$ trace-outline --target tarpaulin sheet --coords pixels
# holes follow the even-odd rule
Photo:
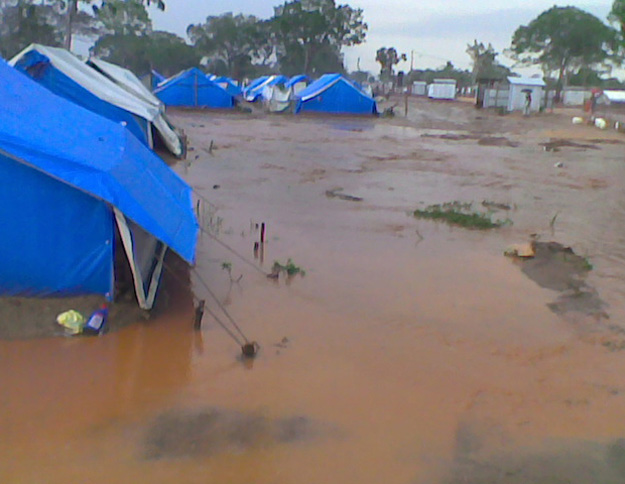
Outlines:
[[[181,73],[159,86],[153,93],[167,106],[192,107],[223,108],[232,108],[235,104],[233,95],[227,92],[225,89],[209,79],[203,72],[196,68],[191,68]]]
[[[10,64],[26,72],[51,90],[90,110],[119,122],[128,122],[128,118],[111,116],[112,110],[103,108],[101,104],[92,102],[94,98],[126,112],[139,121],[144,131],[144,140],[148,138],[149,123],[152,123],[167,147],[174,155],[181,156],[183,152],[182,141],[165,118],[161,108],[132,93],[89,66],[67,50],[36,44],[32,44],[10,60]],[[49,69],[61,73],[68,79],[73,80],[73,85],[56,85],[57,77],[46,78],[41,72]],[[72,96],[72,89],[76,84],[82,88],[78,93]],[[88,91],[92,96],[83,97],[84,91]]]
[[[141,143],[123,127],[57,96],[0,60],[0,154],[73,188],[96,200],[101,200],[117,208],[145,230],[170,247],[191,264],[194,260],[198,226],[193,212],[190,187],[163,163],[161,159]],[[11,219],[17,230],[28,232],[37,224],[53,221],[47,206],[57,203],[43,195],[35,201],[40,206],[46,206],[42,213],[16,214]],[[89,222],[76,215],[76,227],[78,231],[89,230]],[[0,255],[21,249],[6,242],[0,248]],[[60,253],[69,254],[74,248],[70,245],[56,248]],[[12,182],[10,174],[4,173],[2,180],[3,187]],[[88,264],[92,257],[76,260],[76,264]],[[2,206],[2,210],[10,210],[10,202]],[[83,212],[89,208],[76,208],[77,213]],[[78,204],[82,199],[76,197],[72,203]],[[45,265],[38,270],[47,270]]]
[[[298,101],[296,108],[296,112],[321,112],[343,114],[377,114],[377,108],[375,100],[360,90],[355,83],[345,78],[339,74],[326,74],[311,84],[297,95]]]
[[[0,155],[0,178],[2,185],[0,192],[0,218],[3,226],[0,232],[0,294],[27,296],[57,296],[81,294],[96,294],[111,295],[113,280],[113,248],[114,236],[112,212],[107,204],[28,166]]]

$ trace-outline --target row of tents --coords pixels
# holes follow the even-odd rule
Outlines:
[[[130,72],[120,67],[95,59],[85,63],[63,49],[32,45],[9,62],[0,59],[0,175],[3,188],[0,192],[0,217],[4,225],[0,233],[0,296],[54,297],[100,295],[110,301],[115,299],[116,284],[123,278],[131,279],[140,307],[150,309],[154,303],[166,253],[170,248],[189,264],[194,264],[197,237],[199,228],[193,211],[192,190],[152,149],[157,137],[174,155],[182,155],[183,147],[179,134],[167,120],[163,104]]]
[[[366,92],[363,87],[340,74],[327,74],[314,81],[307,76],[301,75],[290,78],[280,75],[264,76],[254,80],[242,89],[233,79],[205,74],[197,68],[191,68],[168,79],[164,79],[157,83],[153,91],[154,95],[167,106],[178,107],[226,109],[234,108],[238,103],[261,103],[269,112],[283,112],[291,109],[296,113],[308,112],[359,115],[373,115],[377,113],[377,105],[370,92]],[[153,73],[153,78],[163,78],[157,73]]]

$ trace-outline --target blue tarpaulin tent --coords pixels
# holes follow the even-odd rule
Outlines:
[[[263,76],[256,79],[249,84],[244,90],[244,97],[249,102],[255,102],[261,98],[265,87],[271,87],[279,85],[284,85],[289,80],[287,77],[280,75],[275,75],[271,76]]]
[[[290,88],[297,84],[302,83],[306,83],[310,82],[310,78],[306,75],[302,74],[303,75],[297,75],[292,77],[285,83],[286,87]]]
[[[240,86],[232,79],[228,77],[223,76],[217,77],[212,81],[219,85],[223,88],[234,97],[242,95],[242,90]]]
[[[378,113],[375,100],[360,90],[355,83],[339,74],[326,74],[297,94],[296,113],[303,112],[319,112],[340,114],[371,115]]]
[[[0,219],[3,225],[0,235],[0,295],[61,296],[99,294],[113,298],[115,281],[114,264],[115,252],[125,252],[131,267],[135,288],[140,305],[148,310],[153,302],[165,252],[168,246],[191,264],[194,260],[198,227],[193,213],[190,187],[124,127],[55,95],[0,59],[0,181]]]
[[[123,124],[148,147],[153,148],[153,127],[169,150],[176,156],[181,156],[183,152],[182,140],[165,118],[163,107],[145,99],[117,84],[113,80],[94,69],[65,49],[32,44],[21,52],[10,61],[11,64],[54,93],[106,118]]]
[[[167,106],[191,107],[214,108],[233,108],[235,104],[234,96],[217,84],[209,79],[203,72],[196,68],[190,68],[169,79],[160,85],[154,90],[154,94]]]
[[[150,73],[152,90],[154,90],[158,85],[166,80],[166,77],[162,75],[157,71],[153,69],[152,69]]]

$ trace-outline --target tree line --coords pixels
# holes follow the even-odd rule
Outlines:
[[[622,66],[625,52],[625,0],[615,0],[608,18],[613,27],[587,12],[575,7],[553,7],[541,13],[527,25],[519,26],[513,34],[510,47],[504,52],[515,61],[514,67],[539,66],[551,87],[559,91],[566,85],[583,86],[624,87],[623,83],[611,76],[613,69]],[[497,81],[514,74],[511,68],[498,62],[499,54],[492,45],[476,41],[467,45],[466,52],[471,60],[472,70],[455,69],[450,61],[440,69],[414,70],[408,73],[408,82],[419,80],[430,82],[436,77],[455,78],[460,86],[468,86],[480,81]],[[385,81],[394,77],[394,67],[402,61],[408,60],[406,54],[399,54],[396,49],[383,47],[376,52],[376,60],[380,65],[380,78]]]
[[[152,0],[104,0],[99,6],[91,5],[89,0],[42,0],[0,0],[0,56],[10,57],[33,42],[54,46],[67,45],[68,23],[72,26],[68,36],[77,34],[94,38],[93,54],[142,74],[154,69],[168,75],[201,63],[213,73],[237,78],[252,77],[277,69],[284,74],[304,73],[313,75],[331,71],[344,72],[341,48],[362,43],[366,39],[367,25],[363,19],[363,11],[331,0],[292,0],[276,7],[271,19],[260,19],[251,15],[226,13],[218,16],[208,16],[204,22],[189,25],[187,29],[190,45],[177,35],[168,32],[154,31],[146,7]],[[159,6],[165,8],[164,2],[158,1]]]
[[[97,4],[92,0],[0,0],[0,56],[10,57],[32,42],[55,46],[69,45],[73,34],[96,40],[91,50],[93,54],[142,74],[155,69],[169,76],[183,69],[201,64],[210,72],[242,79],[278,71],[287,75],[304,73],[315,76],[327,72],[344,72],[342,48],[365,42],[368,28],[361,9],[339,4],[332,0],[292,0],[275,7],[272,18],[260,19],[251,15],[226,13],[218,16],[209,16],[202,22],[188,25],[187,33],[190,43],[173,33],[154,30],[145,6],[152,3],[164,9],[164,0],[105,0]],[[519,66],[540,66],[544,75],[559,89],[566,85],[599,85],[615,81],[609,77],[613,68],[622,66],[625,47],[625,0],[614,0],[608,23],[576,7],[553,7],[541,13],[527,25],[520,25],[512,36],[510,47],[504,51]],[[493,45],[475,41],[466,48],[472,64],[472,70],[456,69],[451,62],[438,69],[415,69],[406,74],[406,81],[422,80],[430,81],[435,77],[455,78],[462,85],[470,85],[481,79],[500,79],[512,74],[511,68],[500,63]],[[394,48],[381,47],[376,53],[376,60],[380,65],[380,80],[393,79],[396,65],[408,59]],[[355,72],[359,80],[368,80],[369,72]]]

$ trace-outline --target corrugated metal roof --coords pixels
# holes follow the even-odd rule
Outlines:
[[[540,78],[516,77],[507,77],[508,81],[513,85],[518,85],[537,86],[542,87],[546,86],[545,82]]]
[[[434,79],[433,82],[439,84],[456,84],[457,81],[454,79],[450,79],[441,78],[437,79]]]

